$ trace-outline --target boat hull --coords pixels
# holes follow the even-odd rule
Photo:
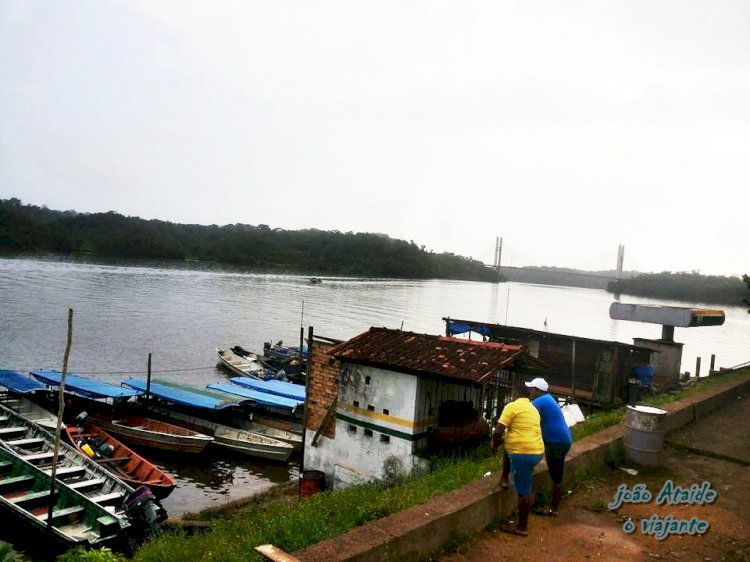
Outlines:
[[[286,462],[296,448],[292,444],[263,433],[245,429],[233,428],[220,423],[184,413],[164,408],[152,407],[153,412],[169,419],[174,423],[193,430],[213,435],[214,439],[212,445],[251,457],[280,462]]]
[[[90,444],[95,440],[105,445],[108,450],[108,454],[104,454],[99,450],[93,449],[95,456],[93,460],[127,483],[135,488],[142,485],[147,486],[157,499],[163,499],[169,496],[176,486],[176,481],[169,475],[158,467],[94,424],[87,421],[82,428],[68,424],[66,431],[69,441],[82,455],[90,456],[83,448],[83,444]]]
[[[127,521],[114,517],[107,509],[60,481],[55,481],[55,495],[50,494],[52,479],[47,473],[8,450],[0,447],[0,506],[9,516],[3,520],[13,519],[18,524],[14,530],[24,529],[47,539],[51,536],[59,546],[68,548],[77,546],[98,547],[122,541],[130,525]],[[52,508],[52,521],[48,528],[50,503]]]
[[[109,433],[119,436],[131,443],[146,447],[188,454],[200,454],[213,439],[213,437],[168,423],[137,416],[125,416],[115,420],[95,419],[95,423]]]

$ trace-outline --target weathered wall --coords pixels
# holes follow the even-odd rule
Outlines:
[[[413,376],[366,366],[348,364],[343,367],[340,377],[340,390],[336,416],[336,438],[330,452],[335,460],[334,487],[378,479],[385,479],[398,475],[405,475],[411,473],[414,441],[421,428],[415,424],[415,414],[417,378]]]
[[[326,449],[327,442],[331,442],[335,436],[335,420],[333,414],[326,419],[327,412],[336,399],[338,391],[339,362],[327,353],[335,344],[314,340],[308,343],[309,349],[307,377],[306,416],[306,426],[304,434],[304,447],[303,470],[319,470],[327,473],[326,481],[328,486],[332,486],[332,479],[327,476],[333,474],[334,469],[332,460]],[[311,444],[320,429],[315,447]]]
[[[635,345],[646,347],[658,352],[653,354],[653,358],[651,363],[654,368],[654,374],[653,385],[660,389],[666,389],[678,386],[681,366],[683,344],[676,342],[669,342],[661,340],[652,340],[641,338],[634,338]]]

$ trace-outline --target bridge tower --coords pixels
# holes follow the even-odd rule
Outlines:
[[[616,277],[618,280],[622,277],[624,258],[624,254],[625,246],[621,244],[618,248],[617,265]]]
[[[494,262],[494,266],[499,276],[501,264],[502,244],[502,238],[497,236],[496,241],[495,255]]]

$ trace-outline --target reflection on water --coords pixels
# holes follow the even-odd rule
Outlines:
[[[292,458],[289,463],[266,463],[260,460],[233,453],[222,448],[209,446],[204,452],[198,455],[177,455],[163,451],[141,448],[139,452],[177,479],[178,485],[171,495],[161,501],[171,517],[254,495],[282,483],[299,478],[298,459]]]

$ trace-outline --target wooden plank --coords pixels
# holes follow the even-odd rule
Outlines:
[[[273,562],[301,562],[301,560],[273,545],[269,544],[257,546],[256,545],[255,550],[269,560]]]
[[[96,462],[100,464],[109,463],[115,463],[130,460],[131,456],[122,456],[120,457],[112,457],[95,459]]]

